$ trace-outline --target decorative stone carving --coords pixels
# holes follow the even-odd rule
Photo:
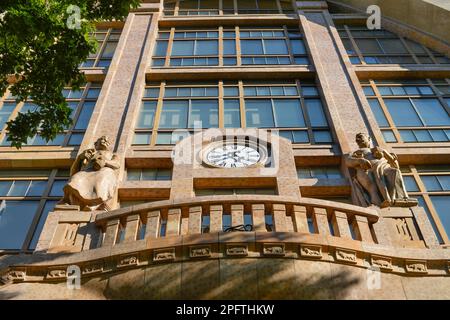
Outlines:
[[[24,270],[12,270],[8,272],[0,278],[1,282],[5,284],[13,282],[17,282],[24,281],[26,276],[26,271]]]
[[[93,263],[87,265],[82,268],[82,274],[85,275],[89,275],[93,274],[100,273],[103,271],[103,263]]]
[[[171,248],[169,249],[155,250],[153,254],[153,261],[159,262],[164,261],[172,261],[174,260],[176,256],[175,252],[175,248]]]
[[[407,272],[412,273],[426,273],[428,272],[427,268],[427,264],[426,261],[421,261],[411,260],[405,262],[406,270]]]
[[[117,186],[117,176],[116,172],[120,167],[117,156],[110,151],[110,142],[106,136],[103,136],[95,142],[95,148],[85,150],[77,157],[70,170],[70,179],[68,183],[64,188],[64,197],[59,204],[74,205],[78,205],[82,211],[101,210],[110,210]]]
[[[396,155],[378,147],[371,148],[371,138],[367,135],[363,133],[356,134],[356,139],[359,149],[348,156],[346,160],[347,167],[351,168],[351,173],[352,197],[356,204],[363,207],[367,207],[374,205],[382,208],[387,207],[412,207],[418,204],[417,200],[409,197],[407,193],[399,166],[398,159]]]
[[[66,278],[66,270],[64,269],[57,269],[53,270],[49,270],[46,277],[48,279],[59,279]]]
[[[372,265],[381,269],[388,270],[392,270],[393,268],[392,263],[392,259],[387,257],[378,256],[372,255],[371,257]]]
[[[319,259],[322,258],[322,248],[321,246],[313,245],[301,245],[300,248],[300,255],[303,257]]]
[[[247,256],[248,254],[248,249],[247,245],[243,245],[229,244],[228,246],[227,244],[226,252],[227,256]]]
[[[336,260],[346,262],[353,263],[357,263],[357,261],[356,252],[347,250],[337,249],[336,252]]]
[[[264,255],[283,256],[285,255],[285,245],[283,244],[264,244],[263,249],[263,253]]]
[[[211,248],[208,246],[203,246],[201,247],[191,247],[190,250],[190,257],[193,258],[210,257],[211,255]]]
[[[124,267],[136,265],[138,264],[138,258],[136,255],[132,255],[130,256],[122,257],[119,261],[117,265],[117,267]]]

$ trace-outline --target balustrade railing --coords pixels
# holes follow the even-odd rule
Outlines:
[[[299,201],[288,198],[282,198],[274,196],[216,196],[176,201],[162,201],[135,206],[97,215],[95,222],[103,234],[101,246],[110,246],[123,242],[130,242],[146,238],[155,238],[196,234],[200,234],[206,230],[210,233],[239,231],[244,232],[290,232],[331,236],[373,243],[377,243],[375,226],[378,219],[378,213],[374,210],[323,200],[304,198]],[[224,217],[228,215],[227,219],[232,221],[230,225],[224,226]],[[244,215],[251,216],[251,224],[244,220]],[[205,229],[204,220],[209,221],[209,225]]]

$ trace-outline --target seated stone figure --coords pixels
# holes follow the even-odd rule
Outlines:
[[[96,141],[94,149],[88,149],[82,152],[77,158],[73,164],[70,171],[70,179],[68,183],[64,188],[64,197],[60,204],[74,205],[78,205],[82,211],[101,210],[110,210],[117,186],[117,176],[116,171],[120,166],[117,157],[109,150],[110,142],[106,136],[103,136]]]
[[[409,198],[407,193],[399,166],[397,156],[379,147],[371,148],[371,140],[369,136],[360,132],[356,137],[356,141],[360,149],[350,154],[346,160],[347,167],[351,168],[352,178],[352,194],[355,204],[365,207],[375,205],[382,208],[391,206],[406,207],[416,206],[418,203],[416,199]]]

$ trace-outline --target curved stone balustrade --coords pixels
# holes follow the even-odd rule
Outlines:
[[[45,253],[15,257],[0,262],[0,275],[3,283],[22,283],[37,286],[41,282],[65,282],[69,277],[69,270],[79,269],[83,281],[94,283],[106,278],[133,286],[134,281],[148,281],[145,285],[159,290],[166,287],[174,275],[183,286],[202,286],[202,272],[197,274],[198,278],[183,278],[181,268],[202,268],[207,265],[215,275],[226,276],[225,266],[231,266],[239,273],[244,272],[240,268],[245,265],[250,266],[258,273],[267,273],[266,267],[277,268],[292,263],[299,268],[311,268],[311,274],[328,276],[340,267],[364,280],[365,269],[380,271],[385,282],[394,277],[428,277],[433,286],[450,276],[450,258],[448,250],[436,247],[428,248],[424,245],[420,248],[399,247],[386,240],[385,218],[375,210],[335,202],[304,198],[298,199],[275,196],[254,195],[236,196],[215,196],[190,199],[161,201],[138,205],[109,212],[57,211],[51,214],[43,232],[49,235],[47,241],[45,235],[38,246]],[[243,224],[244,214],[252,214],[253,232],[222,232],[222,214],[230,214],[232,225]],[[207,213],[211,220],[209,233],[201,233],[201,217]],[[267,231],[264,215],[273,215],[273,231]],[[213,294],[219,285],[215,284],[202,297],[219,298]],[[108,287],[93,289],[99,297],[109,294]],[[161,220],[166,220],[166,232],[165,236],[159,236]],[[181,293],[167,293],[166,298],[178,298]],[[129,273],[139,274],[138,278],[127,278]],[[145,237],[138,235],[145,224]],[[136,293],[138,298],[149,297],[148,292],[142,296]],[[279,297],[269,292],[267,297]],[[165,279],[163,284],[157,279]]]
[[[121,238],[126,242],[135,241],[138,236],[138,230],[141,225],[145,224],[145,237],[154,238],[160,237],[160,226],[163,216],[167,222],[166,227],[166,236],[202,234],[202,215],[210,215],[210,221],[209,232],[222,232],[222,214],[231,214],[231,226],[244,225],[244,213],[252,214],[253,232],[267,232],[265,221],[265,214],[273,215],[273,231],[278,232],[316,233],[323,235],[331,235],[347,239],[352,239],[352,234],[358,240],[371,243],[377,241],[376,231],[371,227],[379,220],[378,212],[374,210],[335,202],[308,198],[296,199],[276,196],[248,195],[238,196],[213,196],[174,201],[170,200],[137,205],[131,207],[97,215],[95,221],[96,225],[103,229],[104,235],[101,245],[106,246],[114,245]],[[310,231],[311,227],[307,224],[309,218],[315,232]],[[119,236],[119,232],[125,233]]]

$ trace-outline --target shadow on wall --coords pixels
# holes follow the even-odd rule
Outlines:
[[[104,293],[106,299],[229,299],[233,300],[260,299],[333,299],[348,296],[353,287],[359,284],[361,280],[353,273],[345,271],[332,272],[330,264],[313,261],[304,261],[281,259],[223,259],[203,261],[174,263],[133,270],[112,276],[108,279]]]

